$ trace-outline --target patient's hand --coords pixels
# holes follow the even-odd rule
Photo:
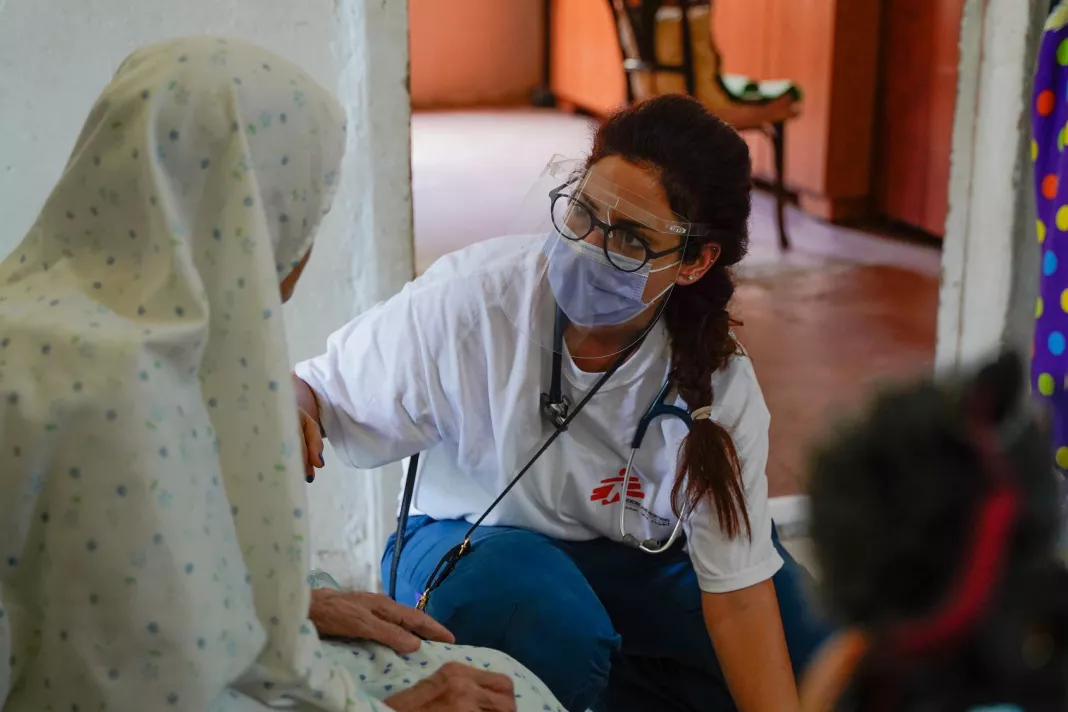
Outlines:
[[[512,680],[506,676],[490,673],[456,663],[447,663],[433,675],[405,691],[385,700],[386,705],[397,712],[515,712],[516,706]]]
[[[445,643],[455,643],[455,638],[449,631],[426,614],[395,602],[383,595],[357,592],[346,592],[327,589],[314,589],[312,593],[309,617],[322,637],[370,640],[387,646],[400,654],[415,653],[420,647],[422,639]]]

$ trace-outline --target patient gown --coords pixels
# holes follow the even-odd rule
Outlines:
[[[405,660],[375,645],[323,645],[307,619],[310,597],[306,487],[278,285],[307,255],[322,216],[331,204],[346,143],[345,114],[332,95],[294,65],[257,47],[235,40],[190,37],[147,47],[128,58],[92,109],[66,167],[32,229],[0,266],[0,705],[4,712],[168,710],[385,710],[381,700],[431,673],[447,659],[513,675],[521,711],[559,709],[536,680],[498,653],[432,645]]]

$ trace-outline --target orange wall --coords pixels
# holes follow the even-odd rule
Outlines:
[[[964,0],[886,0],[886,18],[884,22],[881,87],[876,137],[874,195],[880,213],[940,236],[944,234],[947,215],[952,135],[956,102],[959,54],[958,42]]]
[[[529,101],[531,91],[542,83],[543,75],[543,0],[410,0],[411,91],[413,108],[464,107],[524,103]]]
[[[552,0],[551,90],[561,102],[574,105],[598,115],[606,115],[626,103],[626,84],[612,10],[605,0]]]
[[[827,219],[854,217],[868,212],[871,192],[872,129],[877,85],[879,24],[883,0],[714,0],[713,30],[724,58],[724,71],[766,78],[791,78],[803,87],[806,96],[801,117],[787,125],[786,183],[800,193],[802,208]],[[749,136],[758,173],[769,177],[773,159],[767,141],[759,136]]]

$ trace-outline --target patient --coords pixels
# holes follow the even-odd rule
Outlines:
[[[984,369],[969,383],[944,388],[925,383],[883,394],[863,420],[839,433],[817,456],[811,480],[812,534],[827,603],[850,629],[823,651],[801,690],[805,712],[993,711],[1062,712],[1068,709],[1068,573],[1057,559],[1058,505],[1048,440],[1024,405],[1026,386],[1021,361],[1008,355]]]
[[[317,592],[316,617],[324,632],[364,639],[357,643],[323,645],[308,618],[311,595],[303,466],[280,307],[300,276],[321,218],[331,203],[345,144],[345,115],[335,99],[295,66],[256,47],[240,42],[196,37],[148,47],[129,58],[93,108],[67,166],[31,231],[0,267],[0,657],[0,705],[7,712],[51,710],[265,710],[268,706],[318,710],[457,712],[560,709],[535,678],[499,652],[453,647],[449,633],[425,616],[370,595]]]

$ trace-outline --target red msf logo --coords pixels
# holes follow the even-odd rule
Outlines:
[[[621,491],[625,473],[625,469],[620,469],[618,476],[608,478],[602,481],[592,492],[590,498],[591,503],[599,501],[605,506],[617,503],[621,500]],[[626,494],[628,499],[643,500],[645,496],[640,480],[632,474],[628,484],[628,490]]]

